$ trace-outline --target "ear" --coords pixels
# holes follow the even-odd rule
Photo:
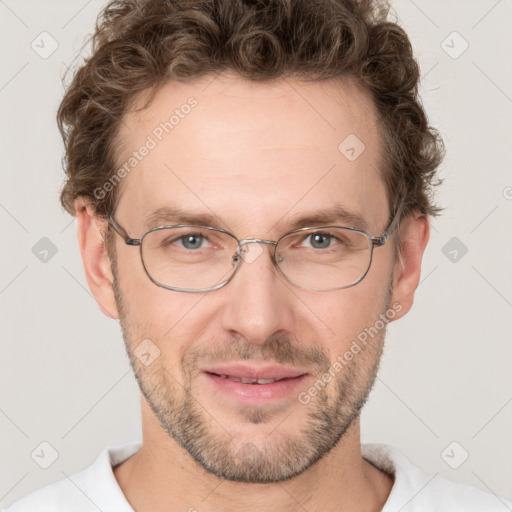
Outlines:
[[[106,221],[98,218],[95,213],[93,208],[87,199],[80,197],[75,200],[75,209],[77,221],[77,235],[80,251],[89,288],[95,297],[102,312],[107,316],[113,319],[119,319],[119,315],[112,286],[113,280],[110,261],[107,252],[103,233],[106,227]]]
[[[401,258],[395,263],[393,273],[393,284],[392,303],[397,303],[401,305],[401,309],[394,318],[395,320],[405,315],[412,307],[415,291],[420,281],[422,257],[429,239],[429,225],[427,217],[422,214],[417,214],[404,221],[400,229],[401,251]]]

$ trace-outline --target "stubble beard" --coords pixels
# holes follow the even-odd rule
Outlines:
[[[359,416],[374,384],[378,371],[386,332],[385,328],[333,377],[330,383],[319,390],[317,394],[306,406],[298,402],[288,407],[290,415],[298,408],[303,408],[305,418],[294,433],[287,431],[279,432],[279,423],[268,436],[258,439],[241,439],[230,434],[232,425],[221,425],[215,418],[215,414],[199,401],[193,393],[198,360],[204,363],[209,357],[213,361],[255,360],[315,368],[311,373],[318,379],[331,368],[332,363],[321,346],[303,348],[288,337],[273,337],[261,345],[250,345],[238,338],[231,338],[218,350],[193,349],[183,356],[181,361],[181,383],[162,364],[162,356],[146,368],[136,357],[133,350],[145,336],[139,336],[132,327],[130,311],[120,291],[118,279],[114,271],[114,288],[126,350],[141,392],[164,430],[204,469],[220,478],[235,482],[256,483],[273,483],[285,481],[304,472],[332,450]],[[242,422],[257,425],[275,421],[277,411],[270,406],[241,407],[237,412]],[[383,314],[389,307],[392,287],[388,287]]]

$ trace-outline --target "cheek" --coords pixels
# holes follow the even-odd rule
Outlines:
[[[359,283],[353,287],[333,292],[326,292],[326,297],[320,297],[309,299],[309,304],[325,325],[321,330],[327,338],[320,337],[318,341],[329,346],[329,350],[338,354],[344,351],[359,334],[369,327],[373,326],[380,316],[386,309],[387,305],[389,276],[382,268],[379,271],[367,276]]]
[[[319,316],[327,326],[327,330],[330,348],[338,353],[342,350],[365,325],[374,312],[374,304],[370,297],[362,293],[357,293],[354,287],[353,291],[348,289],[333,292],[334,296],[317,312]]]
[[[119,286],[124,308],[125,323],[129,326],[131,337],[154,339],[166,349],[172,345],[171,340],[182,339],[183,329],[191,330],[191,322],[204,297],[200,294],[182,293],[168,290],[154,284],[147,275],[140,260],[139,254],[135,250],[135,254],[123,260],[118,259],[118,272]]]

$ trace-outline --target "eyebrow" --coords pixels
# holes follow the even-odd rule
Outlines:
[[[144,222],[144,229],[150,229],[154,227],[165,225],[170,225],[185,224],[206,226],[213,227],[217,227],[221,224],[218,217],[213,214],[189,211],[174,206],[172,207],[162,207],[148,214]]]
[[[367,231],[369,226],[368,223],[360,213],[351,211],[340,205],[335,205],[330,207],[308,213],[304,213],[298,217],[292,218],[288,221],[284,221],[289,231],[306,227],[311,227],[324,225],[335,225],[351,227]],[[188,211],[175,206],[172,207],[166,206],[153,211],[148,214],[144,221],[144,229],[151,229],[158,226],[183,224],[190,225],[196,225],[214,227],[226,226],[219,217],[211,213]],[[277,224],[283,223],[284,217]]]

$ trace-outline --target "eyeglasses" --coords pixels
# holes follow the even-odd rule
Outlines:
[[[188,225],[159,226],[149,230],[139,239],[131,238],[111,215],[108,220],[109,225],[120,235],[128,246],[139,246],[142,264],[150,280],[157,285],[169,290],[195,293],[213,291],[226,285],[233,277],[243,261],[251,263],[247,246],[252,243],[273,245],[272,259],[277,268],[288,281],[302,288],[319,291],[329,291],[347,288],[358,284],[368,273],[372,260],[373,248],[383,246],[400,223],[399,209],[388,227],[380,237],[374,237],[362,229],[342,226],[324,226],[300,228],[285,234],[276,241],[253,238],[239,239],[234,235],[222,229],[204,226]]]

